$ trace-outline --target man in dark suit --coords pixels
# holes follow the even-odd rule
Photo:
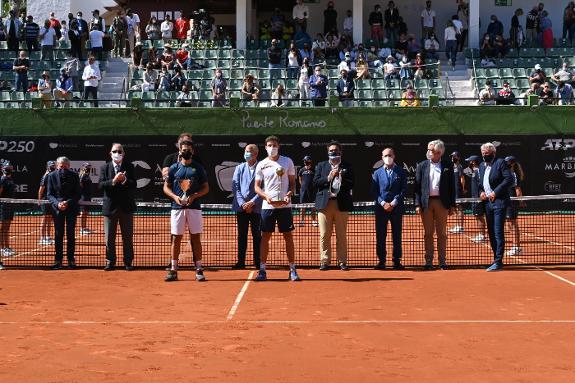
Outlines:
[[[116,261],[116,235],[118,222],[119,222],[122,235],[123,253],[125,270],[129,271],[133,270],[132,262],[134,257],[133,244],[133,214],[136,209],[136,205],[134,197],[134,192],[136,188],[136,181],[134,173],[134,167],[130,162],[124,161],[124,151],[122,145],[118,143],[114,143],[110,153],[112,161],[106,163],[100,170],[99,187],[104,192],[102,212],[104,219],[104,227],[106,242],[106,262],[105,271],[111,271],[115,269]]]
[[[443,270],[447,269],[446,257],[447,237],[447,216],[453,214],[456,204],[453,165],[450,161],[442,159],[445,149],[444,143],[440,140],[435,140],[428,143],[427,150],[427,160],[417,163],[414,189],[416,213],[421,215],[425,234],[425,262],[424,271],[433,269],[434,245],[434,229],[437,236],[439,267]]]
[[[503,269],[503,258],[505,245],[504,230],[506,210],[510,203],[510,197],[509,190],[514,182],[513,175],[504,160],[496,158],[496,147],[491,143],[486,143],[481,146],[481,151],[484,162],[481,163],[479,169],[479,188],[481,200],[485,201],[485,211],[488,233],[491,247],[494,254],[494,262],[486,271],[497,271]]]
[[[51,269],[56,270],[62,268],[63,254],[64,231],[66,231],[67,237],[67,250],[68,266],[72,269],[76,267],[74,255],[75,251],[75,231],[76,219],[79,211],[78,202],[81,197],[81,190],[78,174],[70,169],[70,162],[68,158],[60,156],[57,160],[57,170],[50,173],[47,177],[47,197],[53,207],[52,211],[54,216],[55,238],[55,262]]]
[[[404,266],[401,264],[402,252],[402,219],[404,211],[404,205],[403,200],[407,190],[407,177],[406,173],[400,166],[395,163],[395,151],[391,148],[387,148],[382,151],[382,159],[385,164],[373,173],[371,187],[375,202],[376,246],[376,250],[379,261],[375,268],[381,270],[385,269],[386,265],[386,239],[388,222],[391,222],[393,245],[393,268],[397,270],[403,270]]]
[[[354,185],[354,175],[351,165],[341,160],[342,150],[341,145],[337,142],[332,142],[327,147],[329,160],[318,163],[316,167],[313,183],[317,191],[315,201],[315,206],[318,212],[318,217],[320,232],[320,244],[321,258],[320,271],[328,270],[331,259],[331,238],[334,225],[336,233],[336,254],[340,269],[345,271],[349,270],[347,264],[347,225],[349,212],[353,210],[352,190]]]

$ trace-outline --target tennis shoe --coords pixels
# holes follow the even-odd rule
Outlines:
[[[3,248],[2,251],[2,255],[6,257],[10,257],[15,255],[16,253],[13,249],[9,248]]]
[[[460,234],[464,232],[464,231],[463,227],[459,226],[452,227],[454,228],[449,229],[449,232],[453,234]]]
[[[0,260],[0,270],[4,270],[5,268],[2,262]]]
[[[318,227],[318,222],[314,220],[313,222],[312,220],[312,226],[314,227]]]
[[[486,269],[487,272],[491,272],[500,271],[504,268],[503,267],[502,265],[497,263],[494,263]]]
[[[295,269],[293,270],[291,270],[289,274],[289,279],[292,281],[299,281],[301,280]]]
[[[206,279],[205,277],[202,269],[197,269],[196,271],[196,275],[195,277],[198,282],[202,282],[206,281]]]
[[[80,234],[83,235],[88,235],[93,233],[94,232],[89,229],[85,228],[84,228],[80,230]]]
[[[47,245],[51,244],[50,239],[48,237],[44,237],[40,239],[38,243],[41,245]]]
[[[177,271],[173,270],[170,270],[165,278],[165,282],[171,282],[176,281],[178,280]]]
[[[478,234],[478,235],[472,238],[471,241],[475,243],[482,243],[486,241],[486,237],[482,234]]]
[[[513,246],[512,248],[505,253],[505,255],[509,256],[513,256],[520,255],[522,252],[522,248],[517,246]]]
[[[300,227],[304,227],[305,226],[305,222],[303,221],[302,221],[297,225]]]
[[[339,265],[340,270],[343,271],[349,271],[349,268],[345,262],[340,262]]]
[[[53,270],[58,270],[62,269],[62,264],[61,262],[57,262],[53,264],[50,269]]]
[[[265,270],[262,270],[260,269],[257,276],[256,275],[255,281],[266,281],[267,279],[267,274]]]
[[[329,270],[329,265],[327,263],[323,262],[320,265],[319,270],[321,271],[325,271]]]

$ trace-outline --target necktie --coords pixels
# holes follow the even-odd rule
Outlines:
[[[114,168],[115,170],[116,175],[120,170],[120,165],[116,164]]]

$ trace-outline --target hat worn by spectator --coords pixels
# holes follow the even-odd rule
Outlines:
[[[514,163],[516,162],[516,158],[513,156],[506,156],[508,157],[504,157],[506,158],[504,159],[506,163],[511,164],[509,163]]]
[[[464,160],[468,162],[474,161],[477,162],[481,162],[481,158],[477,155],[473,155],[469,157]]]
[[[307,155],[305,157],[304,155],[303,161],[312,161],[312,160],[311,156]]]
[[[83,163],[82,167],[86,168],[89,167],[91,168],[92,167],[91,163],[87,162],[86,162],[84,163]]]
[[[509,84],[509,82],[508,81],[504,81],[503,84],[504,86],[508,86]]]
[[[51,160],[47,161],[46,165],[48,168],[55,167],[56,165],[55,161]]]
[[[457,151],[455,151],[450,154],[451,157],[455,157],[460,158],[460,153]]]
[[[43,71],[42,74],[42,76],[45,76],[50,77],[50,75],[49,71]]]
[[[541,70],[542,68],[540,64],[536,64],[534,68],[536,70]]]

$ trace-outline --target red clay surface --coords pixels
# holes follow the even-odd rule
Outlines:
[[[499,273],[486,273],[481,270],[454,270],[434,272],[354,270],[349,272],[300,270],[303,281],[299,283],[286,282],[287,270],[270,270],[268,283],[250,282],[233,318],[227,321],[228,314],[251,271],[206,271],[208,282],[201,284],[193,281],[193,272],[181,271],[180,282],[166,284],[163,271],[105,272],[97,270],[55,271],[7,270],[0,273],[0,342],[3,354],[0,381],[7,382],[313,382],[464,382],[568,382],[575,376],[573,345],[575,341],[575,269],[567,266],[547,270],[567,280],[563,281],[537,268],[509,268]]]

